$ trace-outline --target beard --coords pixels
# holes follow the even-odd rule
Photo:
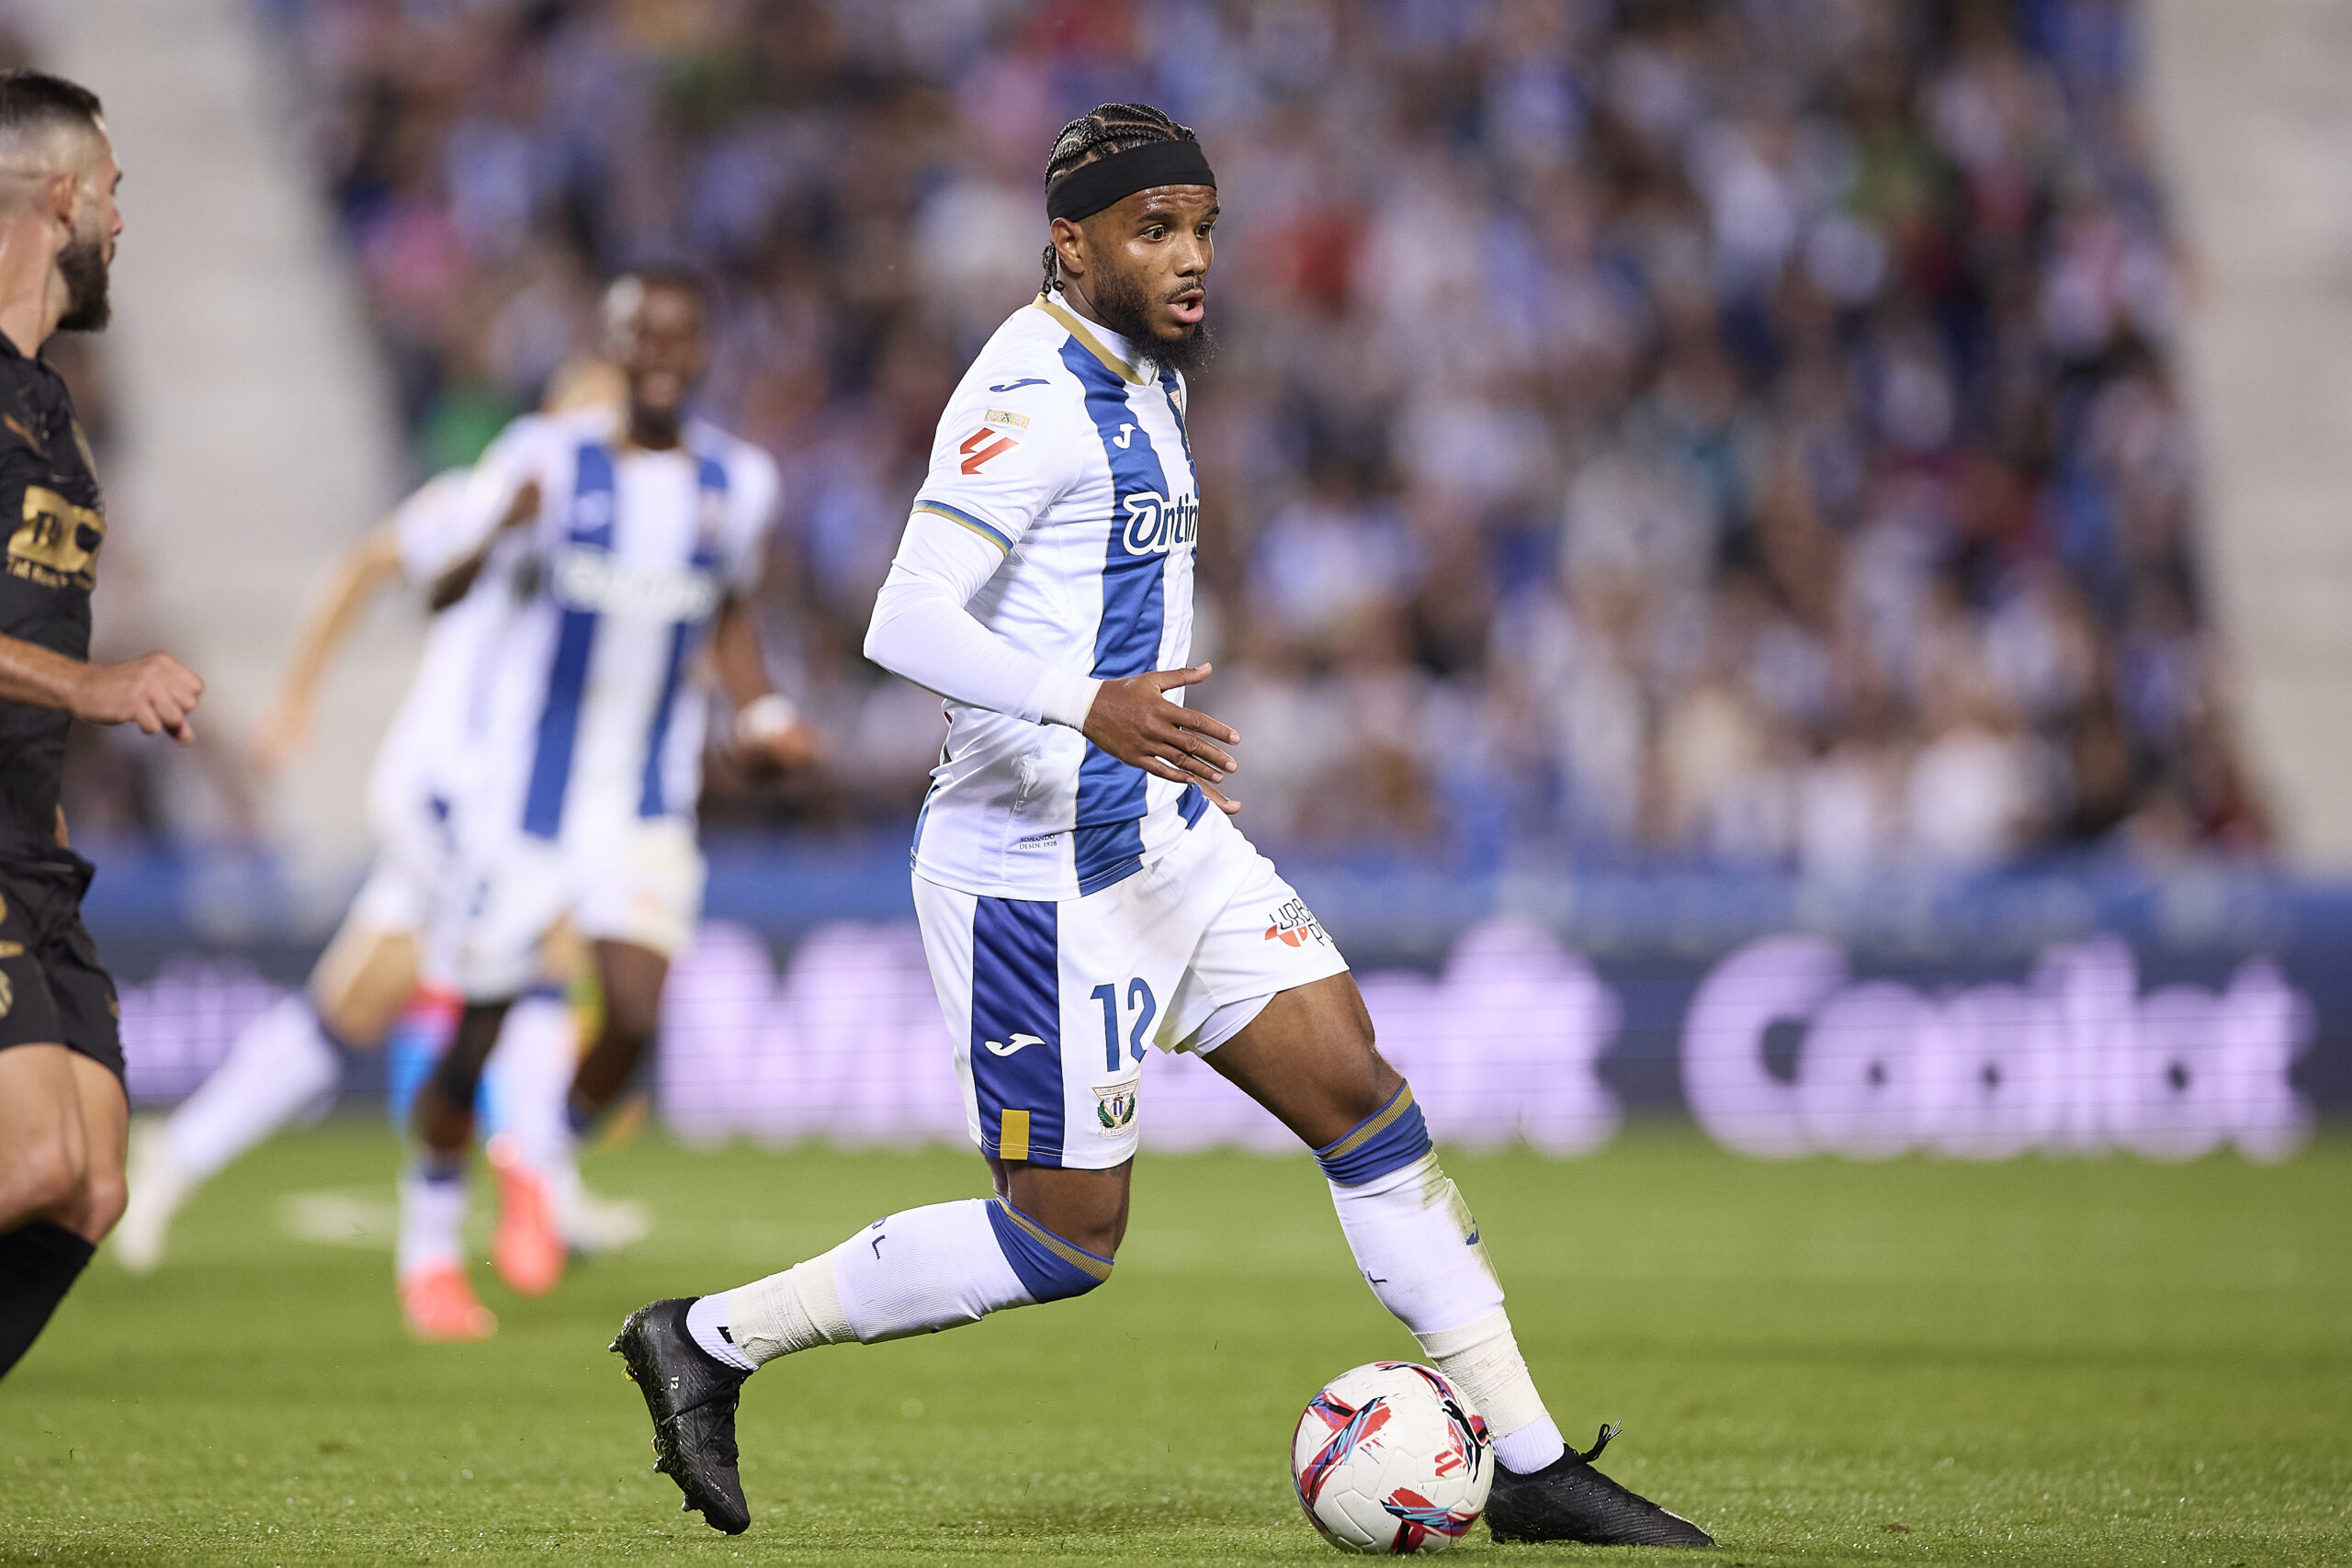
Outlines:
[[[1119,333],[1154,363],[1188,377],[1214,358],[1217,344],[1205,316],[1181,338],[1168,339],[1154,333],[1149,318],[1150,304],[1139,281],[1131,276],[1106,271],[1090,300],[1106,326]]]
[[[102,332],[110,321],[110,301],[108,296],[108,262],[101,240],[76,240],[59,254],[57,265],[69,291],[65,309],[58,322],[58,331]]]

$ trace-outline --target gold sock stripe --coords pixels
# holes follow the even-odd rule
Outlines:
[[[1006,1216],[1030,1236],[1064,1261],[1083,1271],[1099,1281],[1108,1279],[1113,1269],[1112,1263],[1070,1244],[1035,1224],[1002,1200],[992,1200]]]
[[[1409,1084],[1402,1086],[1387,1104],[1335,1144],[1317,1153],[1317,1159],[1327,1161],[1340,1157],[1360,1147],[1398,1120],[1413,1103]]]

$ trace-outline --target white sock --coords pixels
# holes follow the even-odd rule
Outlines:
[[[507,1015],[483,1076],[490,1105],[485,1134],[507,1133],[514,1138],[526,1162],[540,1170],[574,1164],[573,1139],[565,1113],[565,1100],[578,1064],[578,1023],[571,1008],[560,998],[534,992],[517,1000]]]
[[[718,1297],[703,1297],[689,1313],[689,1324],[704,1348],[734,1365],[720,1345],[755,1365],[812,1346],[851,1340],[872,1343],[970,1324],[991,1312],[1036,1302],[1008,1261],[989,1216],[989,1202],[971,1200],[906,1211],[875,1223],[826,1254]]]
[[[545,1180],[560,1226],[568,1230],[580,1190],[576,1140],[566,1114],[566,1101],[579,1060],[577,1017],[562,998],[535,991],[519,999],[509,1011],[483,1074],[489,1109],[484,1129],[489,1137],[510,1137],[524,1164]]]
[[[1465,1202],[1431,1152],[1411,1164],[1357,1186],[1329,1185],[1338,1217],[1360,1269],[1380,1302],[1416,1335],[1456,1327],[1499,1310],[1505,1295]]]
[[[1544,1469],[1566,1454],[1566,1444],[1554,1419],[1546,1412],[1532,1422],[1494,1439],[1494,1450],[1498,1463],[1517,1474],[1527,1475]]]
[[[697,1300],[688,1311],[688,1326],[700,1347],[721,1361],[747,1371],[778,1357],[822,1344],[851,1342],[857,1337],[842,1309],[831,1254],[825,1254],[750,1284]]]
[[[1500,1461],[1519,1474],[1541,1469],[1565,1452],[1565,1444],[1541,1400],[1512,1336],[1499,1281],[1467,1205],[1431,1152],[1415,1162],[1358,1186],[1330,1184],[1335,1208],[1359,1267],[1378,1299],[1411,1331],[1433,1363],[1457,1383],[1487,1422]]]
[[[1506,1313],[1498,1307],[1489,1314],[1462,1327],[1415,1336],[1430,1361],[1457,1384],[1487,1421],[1498,1462],[1517,1474],[1528,1474],[1544,1468],[1566,1452],[1565,1442],[1554,1420],[1545,1410],[1517,1345]]]
[[[396,1272],[402,1279],[424,1267],[461,1262],[463,1252],[463,1230],[469,1211],[469,1191],[463,1175],[434,1177],[419,1168],[404,1173],[399,1185],[400,1224],[396,1255]]]
[[[165,1133],[175,1163],[190,1186],[211,1176],[335,1087],[341,1077],[341,1059],[327,1040],[308,998],[298,994],[284,998],[243,1031],[221,1063],[167,1121]]]
[[[733,1292],[722,1292],[698,1298],[690,1305],[686,1318],[686,1328],[700,1348],[717,1359],[736,1370],[747,1372],[757,1370],[760,1363],[748,1358],[737,1345],[733,1336],[729,1298]]]

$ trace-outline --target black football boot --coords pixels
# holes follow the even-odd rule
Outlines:
[[[1493,1540],[1498,1542],[1570,1541],[1589,1544],[1712,1547],[1716,1543],[1703,1529],[1633,1492],[1596,1470],[1592,1464],[1620,1428],[1603,1426],[1593,1448],[1581,1453],[1570,1450],[1544,1470],[1521,1476],[1498,1464],[1485,1515]]]
[[[654,1302],[630,1314],[608,1348],[625,1358],[628,1376],[638,1384],[652,1419],[656,1469],[671,1477],[684,1493],[683,1511],[700,1511],[708,1526],[733,1536],[749,1527],[750,1516],[739,1474],[734,1427],[741,1386],[749,1375],[723,1364],[695,1344],[685,1325],[691,1299],[676,1298]]]

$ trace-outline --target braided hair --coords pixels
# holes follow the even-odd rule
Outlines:
[[[1049,187],[1059,176],[1102,157],[1159,141],[1189,141],[1198,140],[1192,129],[1177,122],[1161,110],[1145,104],[1102,104],[1064,126],[1057,138],[1046,167],[1045,182]],[[1057,262],[1055,248],[1049,243],[1043,253],[1044,291],[1050,293],[1057,280]]]

